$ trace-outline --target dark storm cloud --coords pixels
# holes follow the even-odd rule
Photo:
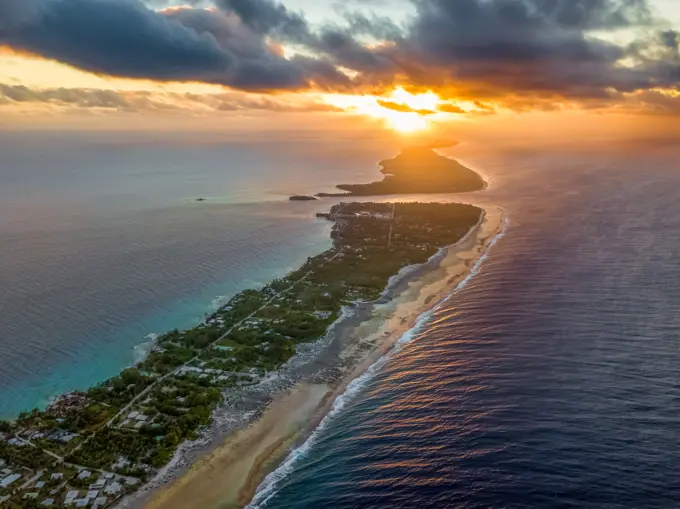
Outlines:
[[[283,4],[269,0],[215,0],[215,4],[220,8],[226,11],[235,13],[242,21],[246,25],[257,33],[265,35],[274,35],[291,42],[306,44],[313,38],[309,27],[302,15],[288,10]]]
[[[445,84],[450,83],[488,85],[490,89],[525,92],[556,93],[574,97],[603,96],[607,88],[627,91],[650,87],[653,77],[643,69],[621,67],[617,64],[627,56],[627,48],[593,37],[590,31],[597,30],[602,32],[649,25],[653,20],[645,0],[456,0],[424,0],[417,3],[417,15],[409,25],[407,34],[384,52],[398,62],[415,84]]]
[[[330,73],[327,64],[306,61],[295,62],[285,59],[265,41],[262,23],[258,24],[253,16],[263,15],[261,11],[245,11],[242,19],[232,15],[200,9],[184,9],[159,12],[150,9],[137,0],[25,0],[18,4],[13,0],[0,0],[0,43],[31,52],[93,72],[117,76],[163,80],[196,81],[219,84],[246,89],[292,89],[305,87],[317,79],[326,82],[335,78],[344,81],[344,75]],[[316,68],[324,71],[318,78],[314,74]],[[265,24],[276,21],[265,16]]]

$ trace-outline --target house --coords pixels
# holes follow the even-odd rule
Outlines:
[[[54,503],[54,499],[50,498],[48,498],[44,500],[43,501],[41,504],[43,506],[52,506]]]
[[[123,456],[119,456],[116,462],[112,465],[112,469],[114,470],[123,469],[127,468],[130,464],[130,462],[127,458]]]
[[[30,492],[32,493],[28,493],[24,494],[23,499],[37,499],[37,498],[39,495],[39,493],[35,492]]]
[[[8,441],[8,444],[18,447],[22,447],[26,445],[24,442],[16,438],[13,438]]]
[[[83,470],[77,475],[78,479],[82,479],[81,480],[90,478],[92,475],[93,474],[89,471],[87,470]]]
[[[129,414],[128,414],[127,418],[130,419],[135,419],[140,415],[139,412],[135,411],[134,411]]]
[[[10,486],[19,479],[21,478],[21,474],[11,474],[3,479],[0,483],[0,488],[6,488]]]
[[[138,422],[134,425],[134,429],[140,430],[145,424],[145,422],[141,421],[139,422]]]
[[[68,504],[73,503],[73,502],[78,496],[80,491],[74,490],[68,492],[65,498],[65,502]]]
[[[90,501],[90,499],[86,498],[82,498],[84,499],[75,500],[75,506],[78,507],[86,507],[89,505]]]
[[[104,493],[108,495],[116,495],[120,493],[123,489],[122,485],[116,481],[114,481],[114,482],[104,489]]]
[[[88,491],[86,498],[92,499],[96,499],[99,495],[99,491],[95,490],[90,490],[92,491]]]
[[[68,432],[64,430],[56,430],[47,437],[49,440],[56,441],[63,443],[69,443],[78,436],[77,434]]]
[[[98,497],[94,502],[93,509],[98,509],[103,507],[106,506],[107,502],[107,497]]]
[[[59,480],[63,479],[63,473],[55,473],[51,474],[51,480]]]
[[[35,484],[35,488],[38,489],[42,489],[45,485],[46,483],[43,481],[39,481]]]
[[[105,485],[107,481],[102,477],[101,477],[94,483],[90,484],[89,489],[90,490],[98,490],[102,489]]]

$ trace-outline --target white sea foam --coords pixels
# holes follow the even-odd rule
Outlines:
[[[210,305],[210,309],[211,311],[215,311],[219,309],[229,301],[230,297],[226,295],[219,295],[212,299]]]
[[[330,410],[317,427],[303,444],[292,450],[282,464],[265,478],[258,488],[256,494],[245,509],[260,509],[266,506],[270,499],[275,496],[282,481],[286,479],[294,470],[297,463],[305,457],[319,439],[322,433],[344,408],[358,396],[362,390],[375,376],[394,354],[400,351],[404,346],[415,340],[434,314],[459,291],[466,287],[472,278],[479,273],[483,264],[488,258],[490,251],[505,235],[509,222],[507,215],[503,216],[501,229],[489,243],[483,254],[479,257],[467,276],[445,297],[433,307],[419,316],[414,326],[403,334],[396,342],[393,348],[369,367],[364,373],[349,383],[345,391],[336,398]]]
[[[138,364],[142,362],[147,358],[154,346],[158,338],[158,334],[154,333],[150,333],[144,337],[145,341],[137,345],[133,349],[133,363],[134,365]]]

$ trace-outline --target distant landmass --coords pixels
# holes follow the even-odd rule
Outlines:
[[[291,201],[313,201],[317,200],[317,198],[313,196],[301,195],[294,195],[289,197],[290,202]]]
[[[485,181],[478,174],[454,160],[436,153],[429,147],[406,148],[395,158],[381,161],[381,172],[386,176],[382,181],[365,184],[341,184],[336,187],[353,196],[360,196],[394,194],[445,193],[469,192],[484,189],[486,185]]]

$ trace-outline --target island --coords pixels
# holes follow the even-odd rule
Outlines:
[[[291,201],[315,201],[319,199],[314,196],[300,195],[294,195],[289,197],[290,202]]]
[[[259,289],[243,290],[192,330],[174,330],[159,336],[147,359],[88,390],[64,394],[46,408],[23,413],[13,422],[0,422],[0,503],[9,508],[66,507],[89,507],[100,509],[114,505],[124,496],[139,489],[169,463],[180,445],[197,438],[211,424],[216,408],[230,404],[224,394],[235,395],[261,383],[293,358],[300,348],[318,341],[346,310],[385,298],[384,292],[390,279],[406,267],[425,263],[443,247],[458,242],[480,223],[484,211],[471,205],[448,203],[339,203],[322,217],[332,222],[332,248],[309,259],[301,267]]]
[[[486,184],[480,175],[459,163],[456,160],[440,155],[429,146],[405,148],[397,157],[380,162],[381,171],[386,177],[381,181],[365,184],[343,184],[336,186],[341,190],[345,191],[345,195],[362,196],[396,194],[455,193],[477,191],[485,188]],[[324,196],[334,196],[338,194],[325,193]]]

